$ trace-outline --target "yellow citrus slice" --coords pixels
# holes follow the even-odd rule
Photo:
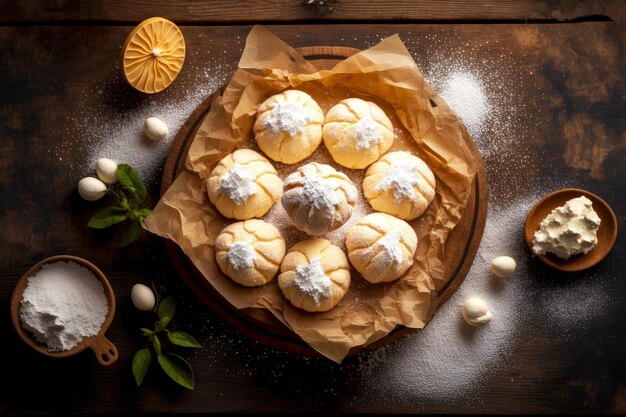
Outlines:
[[[159,17],[154,17],[143,21],[130,33],[122,49],[122,72],[124,77],[130,85],[139,91],[152,94],[162,91],[172,83],[182,68],[185,56],[185,44],[183,36],[180,30],[172,21]]]

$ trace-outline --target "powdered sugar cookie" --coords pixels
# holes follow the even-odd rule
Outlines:
[[[362,218],[351,228],[346,236],[346,245],[350,262],[359,273],[368,281],[372,283],[389,282],[401,277],[413,263],[413,259],[417,246],[417,237],[412,227],[404,221],[390,215],[382,213],[373,213]]]
[[[207,182],[207,191],[210,201],[224,217],[242,220],[263,216],[279,198],[282,192],[282,180],[278,177],[277,172],[268,160],[258,153],[248,149],[239,149],[223,158],[213,170]]]
[[[278,279],[278,284],[285,297],[296,307],[312,312],[320,312],[327,311],[335,307],[348,291],[351,281],[348,261],[343,251],[338,247],[331,244],[328,240],[318,238],[302,241],[290,248],[281,265],[281,273]]]
[[[323,140],[326,147],[335,161],[339,164],[352,169],[362,169],[374,162],[392,146],[394,139],[393,125],[383,110],[374,103],[356,98],[347,98],[330,109],[325,118],[323,130]]]
[[[215,256],[218,264],[223,273],[239,284],[250,287],[263,285],[272,280],[277,273],[286,251],[285,241],[276,227],[262,220],[252,219],[231,224],[222,230],[215,241]]]
[[[293,224],[299,229],[311,235],[323,234],[336,229],[345,223],[350,218],[358,197],[358,190],[345,174],[337,171],[331,166],[314,162],[301,167],[285,179],[281,202]]]
[[[363,189],[364,195],[374,210],[390,214],[404,220],[411,220],[421,216],[435,196],[436,181],[433,173],[423,160],[407,152],[400,151],[387,154],[368,168],[363,183]]]
[[[324,121],[324,116],[320,107],[308,94],[298,90],[287,90],[269,98],[259,106],[257,117],[253,127],[257,143],[261,150],[269,157],[275,161],[292,164],[302,160],[311,155],[320,144],[322,136],[322,125]]]

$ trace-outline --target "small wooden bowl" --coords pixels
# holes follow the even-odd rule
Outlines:
[[[551,253],[536,256],[544,263],[558,270],[566,272],[577,272],[591,267],[602,261],[611,250],[616,240],[618,227],[616,216],[608,204],[599,197],[585,190],[572,188],[567,188],[550,193],[537,202],[527,215],[524,232],[526,244],[532,250],[532,242],[534,234],[542,220],[550,214],[552,210],[565,204],[568,200],[582,196],[589,198],[592,202],[592,207],[601,219],[601,223],[597,233],[598,241],[596,247],[586,254],[575,255],[566,260],[562,259]]]
[[[72,356],[84,350],[88,347],[93,350],[99,363],[105,366],[113,364],[118,358],[118,351],[114,344],[107,339],[104,334],[110,325],[114,316],[116,307],[114,293],[106,277],[96,266],[84,259],[68,255],[57,255],[45,259],[37,263],[24,274],[17,283],[12,295],[11,304],[11,315],[15,329],[24,342],[37,351],[49,357],[60,358]],[[97,335],[85,338],[70,350],[57,352],[50,352],[45,344],[40,343],[27,331],[22,328],[19,315],[21,300],[29,278],[37,274],[44,265],[62,261],[71,261],[79,264],[90,270],[102,283],[108,304],[108,311],[105,319]]]

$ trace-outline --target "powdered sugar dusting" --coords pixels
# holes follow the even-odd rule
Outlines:
[[[227,257],[230,264],[235,270],[240,271],[253,267],[253,262],[256,256],[256,254],[249,241],[243,241],[241,242],[236,242],[232,244],[228,245],[228,253]]]
[[[403,235],[399,230],[393,230],[389,233],[388,233],[377,241],[377,245],[382,246],[382,250],[385,254],[385,258],[390,260],[390,262],[398,263],[402,261],[402,252],[400,246],[400,241]]]
[[[376,191],[382,191],[393,190],[395,203],[399,203],[406,199],[413,200],[418,197],[414,187],[419,186],[421,180],[420,176],[417,172],[417,164],[410,161],[404,161],[399,163],[395,163],[386,168],[384,177],[376,187]]]
[[[366,115],[357,122],[355,126],[356,138],[356,148],[359,150],[366,149],[370,149],[374,145],[378,144],[378,124],[370,115]]]
[[[333,178],[323,178],[318,174],[311,175],[304,175],[301,179],[302,188],[299,194],[299,201],[302,205],[320,210],[331,215],[334,210],[334,206],[338,205],[340,202],[335,193],[335,192],[338,187],[337,181]]]
[[[227,195],[235,204],[240,205],[257,192],[258,188],[255,176],[245,167],[237,163],[234,163],[230,170],[225,174],[221,176],[219,189],[220,193]]]
[[[20,303],[20,319],[23,327],[34,334],[36,340],[47,345],[49,351],[62,351],[71,349],[86,337],[95,336],[99,332],[108,311],[108,304],[102,283],[98,279],[90,270],[75,262],[56,262],[44,265],[34,276],[29,278]]]
[[[319,306],[321,297],[327,298],[331,296],[331,282],[329,277],[325,273],[321,265],[320,257],[313,257],[308,265],[300,266],[296,267],[296,275],[293,281],[296,286],[304,293],[312,297],[315,303]]]
[[[518,271],[524,271],[529,257],[525,248],[522,234],[524,219],[534,200],[530,198],[514,202],[509,206],[490,211],[483,239],[477,258],[463,284],[450,300],[439,309],[429,324],[422,330],[398,342],[394,349],[392,360],[383,362],[385,366],[375,366],[364,371],[363,377],[369,393],[378,397],[392,397],[393,401],[422,402],[424,398],[450,398],[473,389],[481,384],[481,377],[489,368],[505,359],[518,333],[518,324],[525,319],[527,310],[523,308],[528,280],[521,274],[517,273],[505,281],[494,276],[490,273],[490,261],[498,255],[507,254],[514,258],[518,265]],[[485,300],[494,316],[492,322],[480,328],[469,327],[463,320],[460,314],[463,302],[471,296],[477,296]],[[407,381],[420,381],[409,385]],[[379,381],[388,381],[384,385]]]
[[[304,108],[300,103],[286,102],[275,103],[268,118],[265,118],[263,122],[263,127],[274,133],[286,132],[292,137],[296,136],[299,133],[303,132],[304,128],[308,123],[310,119]]]
[[[464,72],[457,72],[449,75],[444,84],[441,96],[455,113],[462,119],[471,135],[475,136],[479,135],[487,117],[491,109],[491,106],[486,96],[482,83],[473,74]]]
[[[137,169],[143,181],[152,189],[158,185],[160,180],[160,173],[172,144],[179,130],[199,104],[225,83],[234,70],[234,65],[228,66],[222,63],[218,57],[212,59],[201,68],[194,64],[195,57],[190,53],[186,58],[185,67],[173,84],[161,93],[150,95],[140,95],[132,90],[121,77],[117,68],[112,67],[109,79],[104,82],[98,81],[76,98],[76,107],[68,111],[66,130],[67,142],[47,151],[50,157],[60,162],[71,158],[72,164],[64,164],[64,174],[71,183],[80,178],[94,173],[96,160],[105,157],[111,159],[118,163],[128,163]],[[143,134],[143,124],[148,117],[157,117],[165,122],[169,129],[170,134],[161,141],[152,141]]]

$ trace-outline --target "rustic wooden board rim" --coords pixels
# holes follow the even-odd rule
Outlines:
[[[307,356],[321,356],[298,336],[276,319],[273,326],[255,317],[255,309],[238,310],[222,297],[201,274],[176,243],[166,239],[166,249],[180,277],[186,284],[202,301],[231,325],[249,337],[269,347]],[[446,302],[463,282],[472,264],[483,234],[487,212],[487,179],[482,159],[473,142],[469,145],[480,164],[474,183],[473,202],[474,207],[469,235],[458,264],[453,271],[450,279],[439,289],[439,306]],[[200,124],[209,111],[213,95],[204,100],[193,112],[179,131],[173,143],[164,167],[160,192],[161,196],[165,193],[176,177],[184,167],[184,158]],[[356,48],[342,47],[310,46],[295,49],[303,56],[314,64],[321,61],[338,61],[360,51]],[[399,325],[386,336],[366,346],[357,346],[350,351],[348,356],[352,356],[362,349],[376,349],[417,330]]]

